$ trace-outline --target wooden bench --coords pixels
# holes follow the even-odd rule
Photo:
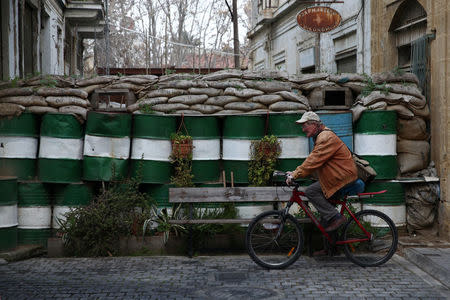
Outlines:
[[[192,258],[193,252],[192,224],[248,224],[253,220],[247,218],[225,219],[193,219],[193,212],[194,204],[207,203],[221,203],[264,202],[268,203],[281,202],[288,202],[292,193],[290,189],[286,188],[276,187],[211,187],[207,188],[169,188],[169,203],[176,204],[188,204],[188,219],[173,219],[169,221],[172,224],[189,225],[188,255]],[[301,223],[312,223],[309,218],[296,219]],[[309,236],[306,238],[310,240]]]

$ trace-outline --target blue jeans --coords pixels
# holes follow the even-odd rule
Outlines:
[[[357,179],[357,180],[345,186],[339,190],[338,191],[336,194],[336,196],[343,197],[349,195],[356,195],[363,192],[365,187],[365,183],[360,179]]]

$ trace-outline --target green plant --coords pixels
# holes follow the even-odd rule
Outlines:
[[[176,73],[176,71],[171,69],[165,69],[165,75],[170,75]]]
[[[142,113],[149,114],[153,114],[156,112],[152,109],[152,105],[148,104],[141,104],[139,105],[139,109]]]
[[[151,213],[149,204],[151,201],[147,194],[140,193],[138,190],[139,181],[136,177],[118,182],[111,182],[108,187],[104,187],[100,194],[94,198],[94,201],[88,206],[77,208],[65,214],[65,220],[60,220],[60,227],[59,231],[62,235],[65,249],[67,254],[77,256],[100,256],[115,255],[119,253],[119,241],[121,237],[140,234],[140,230],[144,220],[148,219]]]
[[[393,74],[397,76],[401,76],[405,74],[405,70],[402,69],[398,66],[396,66],[392,71]]]
[[[371,77],[366,74],[363,74],[366,80],[366,84],[363,89],[361,93],[362,96],[365,97],[367,96],[375,90],[379,90],[384,94],[386,95],[390,93],[390,89],[384,81],[382,84],[375,84],[372,79]]]
[[[272,174],[275,168],[275,165],[279,156],[281,152],[280,144],[276,136],[273,135],[269,136],[265,135],[261,140],[256,141],[252,141],[251,145],[250,154],[251,160],[249,166],[248,174],[250,185],[255,186],[264,186],[269,184]]]
[[[192,142],[192,137],[181,133],[173,133],[171,136],[172,147],[172,151],[169,157],[172,164],[174,168],[174,176],[171,177],[171,183],[175,184],[178,187],[188,187],[193,186],[192,161],[192,151],[193,147]]]
[[[53,87],[52,88],[57,86],[58,82],[57,80],[50,76],[46,76],[40,80],[40,84],[44,86],[51,87]]]
[[[151,209],[151,213],[152,217],[144,221],[142,231],[143,237],[147,231],[153,234],[162,233],[163,237],[164,245],[168,241],[170,234],[179,235],[185,231],[185,227],[183,225],[175,224],[171,224],[169,220],[178,219],[183,219],[184,217],[182,214],[181,205],[177,204],[172,207],[172,212],[173,213],[169,214],[167,208],[163,208],[158,212],[157,208],[153,205]]]

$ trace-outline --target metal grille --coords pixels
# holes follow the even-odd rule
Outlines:
[[[419,85],[422,89],[427,100],[429,99],[429,84],[428,80],[429,76],[429,36],[425,35],[415,40],[411,44],[411,69],[414,74],[418,77],[419,81]]]

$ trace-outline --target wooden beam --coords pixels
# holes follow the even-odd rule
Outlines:
[[[197,203],[220,202],[269,202],[280,201],[284,202],[289,201],[292,194],[291,189],[284,187],[285,188],[277,187],[247,187],[225,188],[216,187],[218,188],[169,188],[169,203]]]

